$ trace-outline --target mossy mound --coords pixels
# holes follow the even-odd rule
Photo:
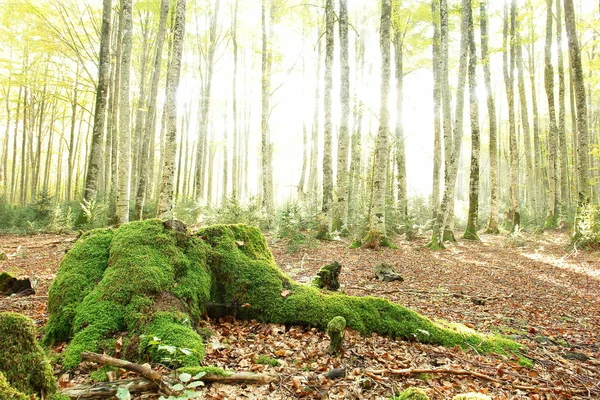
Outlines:
[[[452,400],[491,400],[493,399],[489,396],[484,394],[473,392],[469,392],[471,393],[461,394],[454,396]]]
[[[392,398],[391,400],[429,400],[429,398],[425,392],[422,389],[418,388],[411,387],[411,388],[406,389],[398,395]]]
[[[203,358],[203,341],[194,328],[204,312],[212,316],[233,315],[239,318],[253,318],[268,322],[312,326],[325,330],[329,321],[338,315],[345,318],[347,326],[366,334],[375,332],[393,337],[452,346],[475,347],[484,352],[504,352],[520,348],[515,342],[495,337],[484,337],[472,331],[461,331],[432,321],[412,311],[383,299],[370,297],[353,297],[342,294],[325,294],[316,288],[293,281],[278,268],[262,234],[257,228],[241,225],[218,225],[205,228],[192,235],[168,229],[158,219],[125,224],[114,231],[104,230],[93,231],[80,239],[65,258],[50,292],[49,305],[50,315],[45,342],[52,343],[72,339],[65,353],[64,366],[70,368],[78,364],[80,351],[111,351],[115,337],[127,331],[126,341],[138,344],[139,353],[157,361],[166,355],[151,344],[153,337],[160,338],[161,344],[186,350],[180,365],[197,367]]]
[[[56,383],[51,366],[46,359],[43,350],[36,340],[36,331],[33,321],[27,317],[18,313],[6,312],[0,314],[0,399],[14,399],[29,398],[31,394],[47,398],[56,392]]]

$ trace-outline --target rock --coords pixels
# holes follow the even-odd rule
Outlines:
[[[331,370],[324,374],[325,377],[329,379],[335,379],[342,378],[346,376],[346,370],[342,368],[336,368]]]
[[[163,225],[165,229],[169,230],[173,230],[182,233],[186,233],[187,231],[187,226],[182,221],[175,219],[172,219],[164,221]]]
[[[375,266],[374,269],[374,273],[377,278],[378,279],[385,282],[398,281],[402,281],[405,279],[401,275],[396,272],[392,266],[388,264],[383,263]]]
[[[341,271],[342,265],[336,261],[331,264],[322,267],[312,281],[312,285],[317,287],[321,289],[325,289],[331,291],[337,291],[340,287],[339,279],[339,275]]]
[[[4,272],[0,274],[0,295],[10,296],[11,295],[18,295],[22,296],[31,295],[35,294],[34,286],[29,278],[21,278],[23,279],[16,278],[8,273]]]

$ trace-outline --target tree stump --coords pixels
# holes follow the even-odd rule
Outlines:
[[[346,321],[344,317],[340,316],[336,316],[328,323],[327,328],[327,333],[330,338],[330,343],[328,347],[328,354],[335,354],[339,353],[342,349],[343,340],[344,332],[346,325]]]
[[[342,265],[336,261],[331,264],[322,267],[312,281],[312,285],[317,287],[321,289],[325,289],[331,291],[337,291],[340,287],[339,279],[339,275],[341,271]]]

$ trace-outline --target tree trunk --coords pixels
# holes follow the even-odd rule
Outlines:
[[[14,133],[13,140],[13,152],[11,174],[11,181],[10,202],[13,203],[15,202],[15,195],[17,188],[17,172],[16,170],[18,158],[18,143],[17,139],[20,114],[20,109],[23,90],[23,86],[19,86],[19,92],[17,100],[17,108],[16,112]]]
[[[379,127],[376,141],[374,159],[373,196],[373,206],[370,217],[370,235],[382,244],[386,244],[387,240],[385,218],[385,210],[386,184],[389,149],[389,113],[388,100],[389,96],[391,68],[390,49],[391,9],[391,0],[381,0],[381,17],[380,34],[381,64],[381,78]]]
[[[77,67],[75,82],[73,89],[73,96],[71,106],[71,121],[69,143],[68,149],[67,178],[67,185],[66,200],[71,202],[74,167],[75,148],[74,148],[76,136],[77,108],[78,104],[79,69],[79,67]]]
[[[350,70],[348,52],[348,19],[347,0],[340,0],[339,21],[340,53],[340,63],[341,73],[340,80],[341,84],[340,93],[341,112],[338,142],[337,163],[336,191],[337,199],[332,226],[332,231],[339,231],[345,234],[347,233],[348,195],[348,162],[349,140],[350,92]]]
[[[103,145],[106,117],[107,98],[109,85],[110,61],[110,52],[112,0],[103,0],[103,8],[100,47],[98,74],[98,81],[96,95],[93,131],[86,178],[83,199],[89,202],[96,201],[99,187],[99,179],[100,171],[103,165]]]
[[[398,198],[397,207],[400,213],[400,217],[403,224],[407,223],[406,219],[408,215],[407,202],[406,165],[405,143],[403,119],[404,74],[403,61],[404,31],[396,30],[394,36],[395,64],[396,90],[396,123],[395,132],[396,152],[397,184],[397,194]]]
[[[556,190],[557,186],[556,177],[556,170],[557,164],[556,160],[557,148],[557,131],[555,111],[554,84],[554,75],[551,56],[552,38],[552,23],[553,19],[552,10],[552,0],[546,0],[547,8],[546,24],[545,61],[544,79],[549,113],[549,129],[548,168],[548,183],[547,206],[546,220],[544,226],[547,228],[552,228],[556,226],[557,219],[556,216]]]
[[[442,141],[441,98],[442,87],[441,82],[442,60],[440,36],[440,0],[432,0],[432,7],[433,38],[432,49],[433,90],[434,147],[433,148],[433,180],[432,195],[430,205],[433,212],[433,218],[435,221],[440,205],[440,185]]]
[[[130,94],[130,76],[133,35],[132,11],[133,5],[133,0],[121,0],[121,6],[123,10],[123,36],[121,66],[119,118],[118,172],[119,176],[115,214],[115,224],[120,225],[129,222],[129,214],[131,159]]]
[[[565,106],[566,91],[564,65],[562,46],[562,12],[561,1],[557,0],[556,5],[557,37],[558,59],[558,83],[559,87],[558,94],[558,124],[557,129],[558,139],[557,141],[559,146],[557,166],[557,172],[560,171],[560,179],[557,185],[560,189],[560,212],[564,218],[566,217],[570,208],[569,178],[568,171],[568,156],[566,132],[566,104]]]
[[[468,12],[469,62],[468,69],[470,110],[471,146],[470,180],[469,189],[469,205],[466,230],[463,237],[472,240],[480,240],[477,233],[478,227],[479,197],[479,179],[480,141],[479,118],[479,104],[477,96],[477,80],[476,71],[477,61],[472,12],[472,10]]]
[[[510,46],[508,57],[508,74],[504,75],[508,107],[509,121],[509,157],[510,161],[509,174],[509,198],[508,217],[506,223],[507,228],[512,232],[520,225],[519,194],[519,161],[518,146],[516,128],[515,103],[514,82],[514,75],[516,52],[516,0],[512,0],[510,8],[510,41],[505,49],[507,53]],[[508,23],[508,14],[506,11],[508,7],[505,1],[505,31]]]
[[[270,129],[269,125],[271,86],[272,53],[269,42],[272,37],[273,29],[273,17],[274,7],[272,0],[262,0],[262,11],[261,15],[262,25],[262,88],[261,97],[262,101],[261,124],[261,144],[262,178],[262,204],[266,211],[268,216],[268,225],[270,226],[272,222],[274,207],[271,156]],[[267,1],[270,3],[270,22],[267,33],[267,19],[266,12]]]
[[[233,143],[232,166],[232,189],[231,196],[235,201],[238,197],[240,181],[239,174],[239,169],[240,135],[238,121],[237,85],[238,65],[238,47],[237,36],[238,14],[238,6],[239,0],[235,0],[234,7],[234,13],[232,25],[232,34],[233,54],[234,58],[233,65],[232,102],[233,124]]]
[[[481,54],[484,73],[484,79],[487,95],[487,104],[489,127],[489,152],[490,174],[490,213],[486,233],[499,234],[499,206],[498,202],[499,198],[498,191],[499,191],[498,180],[498,144],[496,114],[496,109],[491,80],[490,64],[488,45],[488,39],[489,35],[488,30],[487,0],[480,1],[481,37]]]
[[[182,53],[185,30],[185,20],[186,0],[177,0],[175,15],[175,20],[173,33],[172,52],[172,58],[167,72],[166,121],[166,125],[167,134],[165,144],[165,151],[161,186],[157,210],[157,217],[161,219],[172,219],[174,202],[173,195],[174,188],[175,158],[177,139],[177,95],[180,78]]]
[[[456,110],[454,128],[454,134],[452,140],[453,146],[450,156],[446,159],[444,192],[439,212],[433,226],[432,238],[428,247],[434,249],[444,248],[443,241],[445,236],[443,229],[447,226],[453,203],[454,193],[458,168],[463,131],[464,92],[467,72],[467,59],[469,51],[468,29],[471,12],[471,0],[463,0],[462,4],[460,53],[456,102]],[[447,76],[447,32],[448,12],[446,0],[441,0],[442,57],[446,60],[443,63],[442,80],[444,88],[443,102],[449,101],[449,92]],[[447,119],[444,115],[444,124],[448,125]],[[444,105],[444,114],[446,114],[446,109],[448,105]],[[450,137],[445,131],[445,139]],[[444,144],[448,148],[448,143]]]
[[[323,197],[322,212],[324,216],[324,223],[323,228],[327,227],[328,231],[331,226],[332,219],[331,213],[331,209],[333,201],[333,182],[332,159],[332,97],[333,77],[332,73],[333,67],[334,43],[334,4],[333,0],[325,0],[325,17],[326,21],[325,32],[326,47],[325,54],[324,90],[324,138],[323,161],[322,167],[323,171]]]
[[[572,0],[564,0],[565,24],[567,36],[571,66],[576,99],[577,119],[577,147],[576,151],[577,155],[578,201],[578,216],[580,216],[581,211],[590,201],[589,160],[589,145],[586,96],[580,49],[576,29],[574,7]],[[578,220],[576,220],[575,229],[576,236],[580,235]]]
[[[6,112],[7,118],[5,135],[3,145],[3,149],[1,157],[2,163],[2,171],[0,171],[0,181],[3,185],[3,197],[4,201],[8,202],[9,195],[10,189],[8,177],[8,166],[9,150],[10,128],[11,121],[10,104],[10,96],[11,86],[10,75],[7,89],[5,94]],[[15,160],[13,158],[13,165]]]
[[[321,99],[321,86],[320,88],[321,76],[322,40],[318,40],[316,59],[315,61],[316,67],[316,72],[315,87],[313,109],[313,122],[311,132],[311,146],[310,163],[308,183],[308,187],[310,192],[314,193],[315,198],[317,197],[318,189],[318,156],[319,134],[319,114]],[[318,31],[318,38],[320,34]]]
[[[156,42],[156,49],[153,72],[145,123],[140,158],[140,171],[134,210],[134,219],[142,219],[143,210],[148,190],[148,180],[152,170],[152,164],[149,163],[150,156],[149,152],[155,150],[150,147],[151,139],[156,133],[157,101],[161,70],[163,49],[166,36],[167,22],[169,7],[169,0],[161,0],[159,27]]]

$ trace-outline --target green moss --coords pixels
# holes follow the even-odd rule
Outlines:
[[[351,249],[357,249],[361,247],[362,247],[362,243],[360,239],[354,239],[349,247]]]
[[[72,325],[76,312],[77,307],[101,279],[108,264],[109,248],[113,234],[113,230],[103,229],[97,229],[84,234],[64,257],[58,273],[49,290],[48,305],[49,319],[45,329],[44,344],[51,344],[69,340],[72,336]]]
[[[268,365],[273,366],[275,367],[280,365],[280,361],[275,358],[270,357],[266,355],[262,354],[257,357],[255,361],[256,364]]]
[[[190,319],[184,314],[164,312],[155,313],[154,320],[146,329],[146,334],[142,339],[140,343],[140,353],[144,354],[148,354],[152,361],[165,363],[175,366],[199,366],[200,362],[204,356],[204,347],[202,339],[198,333],[192,329]],[[160,345],[156,345],[150,344],[154,337],[160,338]],[[172,351],[161,349],[161,346],[169,346]]]
[[[110,366],[103,366],[88,375],[93,382],[107,382],[108,378],[107,373],[110,372],[116,372],[118,369],[114,367]]]
[[[221,376],[226,377],[231,375],[231,373],[217,367],[205,366],[203,367],[184,367],[177,369],[178,374],[186,373],[195,376],[199,373],[203,372],[207,375]]]
[[[7,400],[29,400],[29,397],[24,393],[14,389],[9,384],[2,372],[0,372],[0,399]]]
[[[523,366],[527,368],[533,368],[533,362],[532,360],[525,357],[519,357],[518,361],[519,365]]]
[[[388,237],[383,233],[375,229],[372,229],[367,232],[365,236],[362,240],[362,248],[378,249],[381,247],[396,248]]]
[[[0,369],[6,381],[16,390],[28,395],[37,394],[45,397],[56,391],[56,383],[52,369],[45,357],[44,351],[36,341],[36,333],[33,321],[27,317],[18,313],[6,312],[0,314],[0,361]]]
[[[343,337],[343,333],[346,326],[346,320],[340,316],[336,316],[328,323],[327,328],[327,333],[330,338],[330,343],[327,351],[331,354],[334,354],[340,351],[342,347]]]
[[[422,389],[418,388],[413,387],[406,389],[398,395],[392,398],[392,400],[429,400],[429,398],[425,392]]]
[[[15,278],[13,275],[7,272],[4,272],[0,273],[0,295],[4,294],[9,289],[12,284],[12,282]]]
[[[50,400],[71,400],[71,398],[69,396],[57,393],[53,394],[47,399]]]

